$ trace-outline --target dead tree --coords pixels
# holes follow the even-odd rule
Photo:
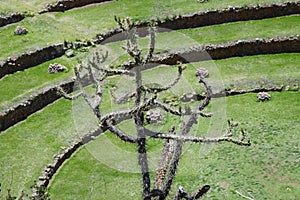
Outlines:
[[[143,56],[142,51],[138,46],[136,28],[129,18],[122,19],[114,18],[122,30],[128,34],[128,38],[127,43],[124,49],[131,58],[129,64],[113,68],[101,65],[108,56],[96,52],[91,60],[86,64],[80,64],[75,68],[74,72],[79,85],[80,92],[73,96],[69,95],[60,88],[59,89],[61,93],[65,98],[73,100],[82,96],[93,112],[98,119],[99,123],[99,129],[108,130],[125,142],[133,143],[137,145],[138,162],[141,171],[143,191],[141,196],[145,200],[165,200],[169,194],[178,166],[179,161],[183,151],[184,142],[206,143],[230,142],[239,145],[246,146],[250,146],[250,141],[246,139],[246,133],[242,129],[240,138],[233,136],[232,131],[235,125],[229,121],[229,127],[226,133],[222,137],[214,138],[198,137],[189,135],[192,126],[196,124],[199,117],[210,117],[213,115],[204,113],[204,109],[209,105],[212,95],[212,90],[201,73],[196,72],[199,84],[204,86],[205,92],[205,98],[199,104],[196,109],[183,109],[175,108],[163,102],[159,98],[159,94],[164,91],[167,91],[179,82],[184,68],[182,64],[178,62],[178,74],[169,85],[158,87],[151,87],[147,86],[143,83],[142,70],[152,60],[155,47],[155,24],[151,23],[148,28],[150,40],[147,54]],[[132,108],[103,115],[100,110],[100,106],[103,96],[103,80],[112,75],[127,75],[134,76],[135,82],[135,91],[130,92],[119,98],[114,97],[116,103],[121,103],[131,99],[135,100]],[[156,132],[148,129],[144,126],[144,113],[154,108],[158,108],[163,110],[170,115],[185,116],[189,118],[182,126],[180,130],[175,130],[175,126],[170,127],[169,132],[165,133]],[[153,185],[151,186],[149,171],[146,143],[149,138],[165,140],[156,172],[156,177]],[[210,185],[204,185],[194,192],[189,194],[185,192],[184,188],[179,187],[176,194],[172,199],[176,200],[183,199],[191,200],[200,198],[210,189]],[[134,119],[137,133],[135,137],[128,134],[119,129],[115,124],[128,119]],[[86,83],[95,85],[95,93],[92,97],[86,92],[85,85]],[[87,72],[85,77],[80,74],[83,70]]]

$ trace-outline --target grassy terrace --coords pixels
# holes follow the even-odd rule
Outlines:
[[[226,98],[226,113],[228,118],[238,119],[251,135],[253,146],[246,148],[242,148],[229,144],[223,144],[212,146],[186,145],[186,149],[180,164],[175,186],[182,185],[192,191],[196,190],[200,184],[210,183],[213,189],[202,199],[241,199],[235,191],[243,193],[250,192],[255,198],[264,199],[296,199],[298,195],[300,179],[299,175],[299,140],[299,119],[296,112],[300,112],[299,93],[270,93],[274,97],[270,102],[264,103],[256,102],[255,94],[240,95]],[[114,137],[107,135],[101,137],[84,147],[73,157],[69,160],[55,178],[50,190],[51,196],[55,199],[83,199],[87,197],[91,199],[140,199],[140,178],[138,174],[117,171],[115,166],[103,164],[103,160],[107,161],[107,151],[118,150],[116,146],[122,148],[124,144]],[[135,160],[134,150],[127,148],[115,165],[121,165],[122,158]],[[156,143],[151,142],[148,146],[155,152]],[[212,106],[219,101],[214,99]],[[209,123],[201,121],[201,125]],[[112,146],[100,147],[109,144]]]
[[[27,188],[37,179],[40,174],[40,170],[48,163],[52,161],[52,156],[59,151],[61,146],[68,146],[82,133],[93,126],[92,120],[90,123],[78,123],[78,119],[83,118],[90,115],[86,106],[80,101],[74,104],[65,100],[60,100],[55,103],[48,106],[40,112],[36,113],[23,122],[16,125],[5,131],[1,136],[0,154],[1,160],[1,180],[3,180],[3,188],[7,187],[11,180],[11,175],[13,172],[13,188],[14,192]],[[277,85],[286,84],[290,78],[294,78],[293,83],[299,83],[300,77],[298,64],[300,60],[300,54],[280,54],[276,55],[262,55],[203,62],[189,64],[184,72],[185,80],[193,81],[194,68],[205,67],[214,72],[208,80],[214,86],[220,77],[223,79],[224,85],[229,85],[230,88],[251,88],[263,84],[273,84]],[[272,101],[265,104],[255,102],[255,94],[249,94],[247,98],[243,97],[230,97],[235,104],[239,104],[240,98],[245,102],[249,99],[249,106],[245,112],[252,113],[259,113],[264,112],[264,105],[271,106],[278,105],[282,98],[292,96],[295,100],[299,97],[298,93],[292,94],[286,93],[282,96],[274,92],[276,96]],[[119,173],[108,169],[97,161],[92,161],[104,171],[99,174],[93,171],[94,176],[102,178],[102,173],[109,171],[107,177],[112,173],[118,175]],[[53,199],[61,199],[60,186],[55,184],[51,190],[55,198]],[[251,119],[247,126],[252,130],[251,134],[256,131],[254,124],[258,123],[251,113]],[[77,159],[93,159],[90,154],[86,154],[81,158],[81,152],[69,162],[78,162]],[[228,117],[240,120],[238,111],[242,108],[237,108],[231,108],[230,112],[238,112],[232,115],[227,113]],[[160,73],[151,70],[144,75],[151,76],[152,73],[159,74],[164,74],[166,69],[158,69]],[[105,109],[111,108],[111,102],[107,101],[101,106]],[[121,173],[124,176],[135,177],[135,184],[138,184],[138,175],[125,175]],[[68,192],[64,198],[68,198],[71,193],[75,195],[80,195],[64,188]],[[64,175],[58,175],[57,180],[58,184],[60,180],[65,180]],[[286,133],[286,128],[281,129],[279,124],[277,127],[282,134]],[[85,190],[89,190],[89,184],[85,187],[80,187],[85,191],[82,195],[87,195]],[[86,177],[80,174],[73,174],[72,177]],[[290,126],[296,122],[292,122],[297,119],[290,116],[291,122]],[[123,147],[122,143],[114,141],[123,148],[127,149],[129,147]],[[261,106],[258,108],[251,108],[252,104]],[[297,111],[289,111],[290,115],[295,115]],[[241,122],[246,122],[249,118],[242,118]],[[88,170],[92,169],[94,165],[86,166]],[[265,130],[264,134],[268,134],[270,130]],[[101,145],[101,136],[100,138],[97,144]],[[173,68],[169,69],[168,71],[177,71]],[[264,125],[271,124],[267,120]],[[233,106],[229,101],[226,105]],[[254,140],[259,141],[255,134]],[[75,188],[72,184],[67,187]],[[118,80],[111,80],[115,84]],[[76,170],[72,170],[77,172],[77,166],[74,164]],[[67,167],[73,166],[73,164],[68,164]],[[74,184],[80,184],[80,182],[74,182]],[[269,80],[263,83],[262,80]],[[286,99],[287,108],[289,106]],[[290,108],[295,108],[292,104]],[[116,179],[118,183],[120,177]],[[85,186],[85,181],[81,183]],[[75,196],[70,196],[71,200]],[[288,135],[293,133],[287,132]],[[245,151],[242,147],[241,151]],[[86,160],[82,161],[86,164]],[[260,80],[256,82],[253,80]],[[108,189],[107,194],[110,193]]]
[[[9,56],[27,51],[29,49],[33,49],[37,47],[42,47],[49,43],[63,42],[65,40],[75,41],[77,39],[92,39],[99,33],[103,32],[109,28],[115,27],[114,15],[122,17],[129,16],[136,20],[141,20],[148,19],[153,16],[181,14],[202,10],[227,8],[229,6],[240,6],[261,3],[271,3],[275,0],[262,0],[258,1],[248,0],[236,0],[226,1],[212,0],[207,3],[197,3],[194,1],[175,0],[159,1],[148,1],[144,0],[140,1],[126,0],[116,1],[99,6],[92,6],[81,9],[76,9],[61,13],[48,13],[27,18],[21,22],[8,26],[0,28],[0,58],[4,59]],[[0,12],[12,10],[17,10],[21,11],[30,10],[34,13],[38,11],[41,6],[46,4],[47,1],[13,1],[17,3],[15,4],[8,1],[0,1]],[[25,26],[30,32],[25,36],[14,36],[13,32],[17,25]],[[283,0],[278,0],[275,2],[286,2]]]
[[[300,92],[271,92],[272,98],[270,102],[256,102],[256,94],[248,94],[214,100],[209,109],[216,109],[219,105],[226,106],[226,114],[222,116],[224,120],[232,118],[240,122],[250,134],[253,146],[244,149],[230,144],[210,146],[191,145],[187,144],[172,191],[181,184],[193,192],[199,185],[210,184],[213,188],[204,199],[243,199],[237,195],[236,191],[246,194],[250,193],[257,199],[298,199],[300,187],[299,167],[300,141],[299,113],[300,109]],[[230,6],[240,6],[259,3],[271,3],[275,0],[231,0],[227,1],[211,0],[207,3],[196,3],[196,1],[172,0],[139,1],[127,0],[115,1],[99,6],[90,6],[61,13],[48,13],[41,15],[36,14],[50,1],[42,0],[11,0],[0,2],[0,12],[21,11],[34,12],[35,16],[27,18],[19,23],[0,28],[0,59],[53,43],[79,39],[91,39],[98,33],[116,26],[113,20],[114,14],[121,17],[130,16],[135,20],[143,20],[154,16],[179,14],[210,9],[221,9]],[[0,134],[0,182],[4,191],[0,192],[0,200],[6,188],[12,188],[12,193],[17,195],[23,190],[30,192],[29,188],[40,175],[42,168],[53,161],[53,155],[59,152],[62,146],[68,146],[83,133],[91,129],[95,124],[88,109],[81,99],[74,103],[61,99]],[[50,188],[51,199],[141,199],[140,173],[131,173],[115,170],[116,161],[112,168],[100,161],[103,154],[112,151],[106,144],[110,142],[131,156],[119,154],[121,160],[125,157],[133,160],[133,169],[137,168],[136,163],[135,147],[121,142],[109,134],[105,134],[82,148],[67,162],[56,176]],[[184,81],[194,88],[194,70],[199,67],[205,67],[211,70],[211,77],[207,80],[214,85],[221,83],[226,89],[249,89],[263,86],[300,85],[300,53],[291,54],[261,55],[187,64],[184,74]],[[240,39],[295,35],[300,33],[299,19],[300,15],[295,15],[269,19],[230,23],[199,28],[182,30],[158,34],[158,50],[183,48],[196,44],[217,43]],[[5,89],[0,90],[0,110],[4,110],[44,88],[58,82],[69,78],[73,75],[72,68],[80,60],[84,59],[88,52],[79,52],[73,59],[62,57],[5,77],[0,80],[0,86]],[[55,62],[65,64],[70,71],[53,75],[47,73],[48,64]],[[24,36],[14,36],[13,31],[17,25],[24,25],[30,32]],[[112,56],[117,57],[121,52],[119,47],[122,42],[105,45],[114,52]],[[200,132],[205,133],[212,125],[210,120],[202,120],[200,124]],[[165,69],[149,70],[148,75],[174,72],[173,67]],[[156,152],[162,145],[157,141],[151,141],[148,146],[150,152]],[[106,113],[115,106],[109,99],[105,99],[102,106]],[[117,79],[112,79],[107,88],[121,81]],[[147,39],[141,39],[140,43],[145,46]],[[77,120],[92,119],[81,123]],[[276,2],[286,2],[283,0],[276,0]],[[222,120],[218,126],[224,125]],[[131,126],[124,126],[127,130]]]
[[[269,19],[240,22],[229,23],[207,27],[174,31],[166,33],[159,33],[157,37],[157,51],[172,49],[186,48],[190,46],[208,43],[217,43],[241,39],[246,39],[260,37],[264,38],[277,36],[292,35],[297,35],[300,31],[300,27],[298,23],[300,19],[300,15],[295,15],[289,16]],[[0,80],[0,85],[4,86],[6,90],[0,90],[0,110],[11,107],[12,104],[18,102],[22,99],[26,99],[30,95],[45,86],[71,77],[73,73],[72,67],[76,65],[77,61],[83,58],[87,54],[79,52],[77,56],[71,59],[64,57],[53,60],[47,62],[27,70],[11,75],[5,77]],[[58,62],[67,66],[70,70],[66,73],[53,75],[47,73],[48,64]],[[123,41],[104,45],[112,51],[111,60],[124,52],[119,47],[125,43]],[[141,45],[147,45],[147,39],[141,39]],[[170,42],[176,38],[177,43]],[[12,81],[16,84],[11,84]],[[283,59],[281,62],[285,62]]]

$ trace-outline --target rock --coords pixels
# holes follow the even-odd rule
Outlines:
[[[48,68],[48,73],[56,73],[61,72],[67,70],[67,69],[68,68],[63,65],[56,63],[52,63],[54,64],[50,64]]]
[[[164,120],[164,116],[163,115],[159,109],[155,109],[153,110],[149,110],[146,114],[146,119],[147,123],[152,124],[162,124]]]
[[[257,95],[257,99],[260,101],[266,101],[270,100],[271,96],[271,95],[265,92],[259,92]]]
[[[26,33],[28,32],[26,28],[21,26],[17,26],[14,32],[15,36],[16,35],[28,34]]]
[[[196,73],[196,77],[199,77],[200,76],[204,78],[208,78],[209,77],[209,73],[207,69],[205,68],[199,68],[201,69],[197,69]]]
[[[74,51],[72,50],[68,51],[66,53],[67,58],[68,57],[74,57]]]

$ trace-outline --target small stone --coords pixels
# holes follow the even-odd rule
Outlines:
[[[74,55],[75,55],[73,50],[69,50],[71,51],[67,51],[66,54],[67,57],[74,57]]]
[[[28,32],[26,28],[21,26],[17,26],[14,32],[15,36],[16,35],[28,34],[26,33]]]
[[[147,123],[152,124],[162,124],[164,120],[164,116],[163,115],[159,109],[155,109],[153,110],[149,110],[146,114],[146,119]]]
[[[271,96],[271,95],[265,92],[259,92],[257,95],[257,99],[260,101],[266,101],[270,100]]]
[[[196,77],[202,76],[200,77],[204,78],[208,78],[209,77],[209,73],[207,69],[205,68],[199,68],[201,69],[197,69],[196,73]]]
[[[48,73],[56,73],[61,72],[67,70],[67,66],[66,68],[65,66],[58,63],[52,63],[54,64],[50,64],[48,68]]]

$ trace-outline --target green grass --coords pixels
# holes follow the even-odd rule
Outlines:
[[[73,68],[78,62],[78,61],[83,59],[87,56],[87,52],[76,52],[76,57],[70,58],[65,57],[65,56],[48,61],[29,69],[12,74],[6,76],[0,80],[0,84],[4,89],[0,91],[0,111],[12,107],[16,103],[20,102],[22,100],[27,100],[30,96],[35,94],[50,86],[63,81],[69,79],[74,76]],[[60,63],[68,68],[65,72],[61,72],[56,74],[49,74],[48,69],[49,65],[53,63]]]
[[[211,43],[213,44],[220,43],[242,39],[261,38],[268,38],[282,36],[286,36],[297,35],[300,31],[300,24],[299,26],[300,15],[292,15],[288,16],[259,20],[255,20],[236,22],[197,28],[187,29],[178,30],[165,33],[158,33],[156,40],[156,52],[176,49],[189,48],[190,46],[201,45]],[[106,45],[114,50],[125,43],[122,41],[109,44]],[[139,40],[140,46],[147,47],[148,42],[148,38],[143,38]]]
[[[162,2],[158,1],[138,1],[126,0],[124,1],[118,1],[102,5],[103,6],[93,6],[82,9],[77,9],[61,13],[48,13],[41,15],[37,15],[33,17],[29,17],[19,23],[0,28],[0,40],[1,38],[0,54],[2,59],[15,54],[19,54],[31,48],[41,47],[49,43],[63,42],[64,40],[87,39],[92,39],[99,33],[103,32],[109,28],[116,27],[116,23],[114,21],[114,15],[122,17],[129,16],[136,20],[148,19],[153,16],[159,16],[167,13],[174,14],[192,12],[200,10],[215,9],[225,8],[229,6],[240,5],[246,5],[267,2],[274,2],[273,0],[253,1],[249,0],[245,1],[238,0],[226,1],[213,0],[203,4],[197,3],[194,1],[187,2],[182,0],[174,1],[166,1]],[[17,25],[25,26],[29,31],[27,35],[19,36],[14,36],[13,32]],[[0,3],[0,8],[6,8],[9,5],[4,5],[2,7]],[[284,2],[278,0],[275,2]]]
[[[37,12],[42,9],[45,8],[48,3],[54,2],[56,1],[50,0],[51,1],[43,0],[11,0],[7,1],[1,1],[0,4],[0,12],[17,12],[15,11],[22,12]]]
[[[14,192],[20,191],[29,187],[32,182],[37,179],[40,174],[40,170],[52,160],[53,154],[57,152],[60,146],[69,146],[73,140],[77,138],[83,133],[95,126],[95,121],[86,119],[93,119],[85,103],[81,100],[72,103],[64,100],[60,100],[57,102],[48,106],[40,112],[33,115],[23,122],[12,127],[0,135],[1,141],[0,149],[1,155],[1,179],[3,188],[7,188],[11,180],[11,175],[13,172],[13,183],[12,187]],[[219,78],[223,79],[224,83],[237,83],[241,82],[240,88],[246,88],[251,80],[260,80],[264,78],[270,80],[274,80],[274,84],[280,84],[292,77],[299,78],[297,62],[299,63],[299,54],[279,54],[275,55],[262,55],[228,59],[189,64],[184,72],[184,78],[179,85],[173,92],[187,92],[193,88],[200,87],[191,83],[194,79],[194,71],[200,67],[205,67],[209,69],[211,73],[211,78],[208,78],[208,82],[214,86]],[[175,67],[166,67],[148,71],[143,73],[145,77],[145,83],[154,81],[162,84],[169,81],[165,76],[160,76],[167,72],[171,76],[177,72]],[[225,101],[218,106],[210,106],[209,110],[213,111],[218,120],[214,123],[209,120],[204,122],[204,132],[209,128],[211,123],[218,128],[222,128],[223,124],[219,124],[220,121],[225,120],[223,114],[229,110],[224,111]],[[132,145],[125,146],[123,142],[116,140],[114,136],[108,135],[108,141],[121,149],[126,150],[133,160],[137,157],[133,157],[136,148]],[[100,139],[93,142],[95,148],[88,147],[88,151],[95,155],[99,155],[99,150],[105,150],[107,156],[111,157],[110,153],[115,151],[102,145]],[[109,98],[105,98],[101,108],[106,112],[118,109]],[[160,142],[152,141],[148,148],[156,154],[161,146]],[[114,85],[126,87],[125,80],[115,77],[109,85]],[[278,104],[276,93],[273,101],[262,104],[255,102],[254,96],[251,102],[257,105],[269,105]],[[86,192],[91,190],[84,188],[78,191],[83,195],[88,195]],[[239,113],[227,117],[239,120]],[[166,132],[170,124],[157,129]],[[129,124],[126,123],[120,127],[128,131]],[[141,194],[138,186],[134,194],[138,197]],[[246,104],[250,107],[252,106],[242,98],[241,105]],[[135,176],[136,183],[139,184],[139,176]],[[124,108],[131,104],[125,104],[118,108]],[[283,95],[288,97],[291,93],[283,93]],[[173,122],[178,119],[172,118],[168,121]],[[255,122],[255,118],[251,115],[251,120]],[[58,188],[56,195],[61,195]],[[86,166],[87,169],[95,167],[93,166]],[[235,104],[241,100],[238,97]],[[284,117],[289,120],[289,115]],[[17,161],[22,158],[22,163]],[[110,163],[110,166],[115,165],[115,163]],[[251,113],[249,109],[244,111]],[[209,130],[213,132],[216,128]],[[103,178],[107,181],[110,178]],[[25,72],[21,72],[15,75],[21,74]],[[156,75],[154,80],[152,75]],[[137,169],[136,164],[133,169]],[[120,178],[116,178],[118,183]],[[261,112],[261,109],[255,112]],[[44,159],[35,159],[40,157]],[[295,106],[291,104],[291,108]],[[279,124],[276,128],[280,128]],[[134,129],[130,132],[134,133]],[[74,178],[78,175],[74,174]],[[94,195],[98,195],[97,191]]]
[[[240,122],[249,131],[253,146],[246,148],[241,148],[231,144],[223,144],[210,146],[204,145],[187,144],[173,188],[173,194],[177,186],[182,185],[190,192],[205,184],[210,184],[213,188],[204,199],[243,199],[236,194],[236,190],[243,193],[250,192],[257,199],[296,199],[300,188],[299,153],[299,92],[291,93],[272,93],[271,102],[256,102],[255,93],[226,98],[215,100],[208,110],[215,113],[215,121],[205,120],[201,121],[202,133],[208,130],[212,132],[223,126],[223,120],[232,118]],[[48,13],[27,18],[21,22],[0,28],[0,58],[6,59],[6,57],[43,47],[50,43],[64,42],[62,40],[91,39],[97,34],[117,25],[113,20],[114,15],[122,17],[129,16],[136,20],[148,19],[153,16],[181,14],[201,10],[225,8],[229,6],[254,4],[275,1],[271,0],[254,1],[250,0],[231,0],[227,1],[211,0],[207,3],[201,4],[194,1],[175,0],[159,1],[144,1],[122,0],[95,7],[71,10],[63,13]],[[83,100],[79,99],[76,103],[60,100],[31,116],[24,121],[0,133],[0,181],[3,189],[11,188],[13,194],[20,194],[22,189],[29,193],[29,188],[41,173],[42,168],[53,161],[53,155],[60,151],[60,146],[68,146],[82,134],[95,126],[95,121]],[[108,133],[82,148],[66,163],[55,178],[50,190],[51,198],[56,199],[141,199],[141,179],[137,165],[134,145],[125,144]],[[189,64],[184,75],[188,86],[177,88],[186,91],[189,86],[196,87],[189,82],[194,78],[194,70],[199,67],[205,67],[210,69],[211,76],[208,80],[216,86],[220,83],[229,89],[236,89],[252,88],[257,86],[299,84],[299,54],[279,54],[277,55],[263,55]],[[175,32],[158,34],[159,50],[188,46],[192,44],[216,43],[246,38],[295,35],[299,33],[299,15],[270,19],[231,23],[194,29],[180,30]],[[1,88],[6,88],[0,92],[0,110],[7,108],[43,88],[72,76],[72,66],[87,55],[81,55],[73,59],[59,58],[27,70],[10,75],[0,80]],[[39,0],[23,1],[0,1],[0,12],[27,11],[36,13],[50,1]],[[52,75],[47,74],[48,63],[59,62],[68,66],[69,72]],[[161,142],[151,140],[147,147],[154,157],[161,146]],[[13,31],[17,25],[23,25],[30,31],[25,36],[14,36]],[[107,98],[101,108],[106,112],[119,109]],[[118,57],[121,52],[119,47],[120,42],[108,45],[114,52],[111,56]],[[166,131],[171,122],[177,122],[175,118],[170,118],[166,126],[153,128]],[[103,155],[120,159],[112,162],[104,162]],[[175,68],[165,68],[158,72],[176,72]],[[157,71],[153,70],[143,74],[152,78],[152,73],[157,75]],[[116,78],[111,85],[124,83]],[[156,162],[154,158],[150,169],[155,169]],[[119,125],[123,129],[128,130],[128,124]],[[166,81],[163,76],[158,76],[158,81]],[[145,45],[148,40],[142,39],[140,43]],[[125,161],[129,160],[132,165],[127,165]],[[177,42],[173,42],[175,37]]]
[[[235,191],[243,193],[250,192],[255,198],[264,199],[296,199],[299,189],[300,178],[296,175],[300,172],[297,166],[299,151],[299,121],[298,114],[300,106],[298,101],[300,93],[277,93],[273,92],[271,102],[257,102],[255,93],[226,98],[226,111],[227,117],[240,121],[241,125],[249,132],[253,145],[249,147],[241,147],[231,144],[218,144],[210,146],[195,144],[186,144],[186,149],[181,161],[177,176],[172,189],[172,194],[179,185],[184,186],[188,192],[196,190],[200,185],[210,184],[212,188],[204,199],[241,199]],[[107,144],[107,137],[101,136],[96,140],[82,148],[78,153],[67,162],[55,178],[50,189],[52,199],[80,199],[84,198],[95,199],[139,199],[141,195],[141,188],[140,177],[135,173],[123,172],[105,164],[106,147],[98,148]],[[128,151],[123,151],[123,160],[131,159],[128,155]],[[136,157],[133,153],[130,155],[135,162]],[[117,139],[113,137],[108,138],[112,141]],[[108,152],[112,148],[107,146]],[[213,100],[213,104],[219,101]]]
[[[294,53],[292,54],[285,54],[263,55],[240,57],[212,61],[208,61],[188,64],[187,68],[184,72],[184,79],[178,86],[188,83],[193,88],[198,88],[197,81],[193,74],[197,68],[204,67],[208,69],[211,75],[209,80],[212,85],[221,84],[221,89],[251,89],[261,87],[271,87],[285,85],[293,86],[293,84],[299,85],[300,76],[298,63],[300,62],[300,54]],[[29,98],[29,96],[41,90],[45,87],[73,76],[73,67],[76,63],[78,59],[69,59],[62,57],[12,75],[7,76],[0,81],[0,84],[6,89],[0,91],[0,105],[1,110],[9,108],[21,100]],[[175,76],[177,72],[176,67],[162,67],[159,69],[150,70],[144,72],[145,78],[145,83],[156,82],[164,85],[173,80],[171,76],[168,80],[164,75],[166,73],[171,73]],[[69,67],[68,73],[48,74],[47,70],[49,63],[53,63],[56,62],[61,63]],[[87,56],[84,54],[78,56],[81,57]],[[180,89],[179,87],[175,87],[176,91]],[[116,81],[120,83],[121,79]]]
[[[229,0],[225,2],[218,0],[212,0],[206,3],[188,2],[181,0],[170,0],[160,1],[156,0],[152,1],[147,1],[143,0],[139,1],[128,0],[124,0],[120,2],[114,1],[107,4],[113,4],[112,8],[117,9],[113,12],[121,11],[120,14],[128,15],[129,13],[133,13],[137,16],[146,15],[152,16],[151,13],[155,13],[157,16],[162,14],[166,15],[170,14],[170,11],[184,12],[193,12],[199,9],[204,9],[202,10],[211,9],[218,9],[225,8],[229,6],[244,5],[263,3],[273,3],[275,0],[243,0],[245,1],[237,0]],[[54,0],[49,1],[45,0],[11,0],[6,2],[1,0],[0,5],[0,12],[15,11],[23,12],[28,11],[34,12],[36,13],[40,10],[44,8],[49,3],[54,3]],[[283,0],[279,0],[275,2],[286,2]],[[98,7],[111,6],[109,5],[102,5]],[[126,8],[125,10],[118,6],[122,6]],[[76,10],[68,11],[69,12],[76,12]],[[291,2],[296,2],[295,0]]]
[[[71,115],[71,102],[67,102],[66,100],[61,100],[54,104],[49,106],[41,112],[36,113],[32,115],[25,121],[1,133],[0,154],[1,182],[3,191],[2,196],[6,190],[6,189],[11,188],[13,194],[17,195],[23,190],[29,193],[29,187],[33,185],[33,181],[38,179],[41,174],[41,170],[49,163],[52,163],[54,154],[58,153],[61,146],[69,146],[68,138],[67,135],[75,135],[74,130],[75,131]]]

